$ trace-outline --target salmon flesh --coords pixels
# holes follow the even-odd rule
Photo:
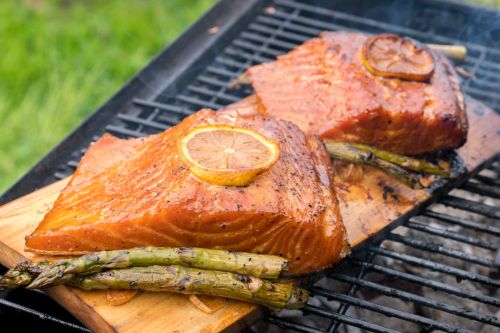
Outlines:
[[[91,251],[121,249],[139,246],[191,246],[280,255],[290,260],[290,274],[304,274],[320,270],[336,263],[349,252],[335,192],[332,188],[333,174],[331,161],[321,141],[316,137],[306,135],[290,122],[257,115],[246,116],[237,113],[202,110],[187,118],[180,124],[162,133],[143,138],[124,140],[106,135],[90,146],[69,183],[34,232],[27,237],[26,249],[37,253],[48,254],[79,254]],[[260,175],[249,186],[237,187],[213,185],[200,180],[192,174],[179,156],[175,140],[194,127],[218,123],[250,128],[280,144],[280,158],[271,168]]]
[[[253,66],[246,73],[255,90],[258,104],[257,109],[265,114],[292,121],[308,134],[316,134],[322,138],[340,141],[362,143],[403,154],[418,154],[456,148],[465,143],[468,128],[463,99],[456,73],[451,65],[445,57],[433,52],[435,63],[435,70],[429,82],[421,82],[381,77],[372,74],[363,65],[361,54],[362,45],[369,36],[361,33],[343,32],[324,32],[274,61],[269,63]]]

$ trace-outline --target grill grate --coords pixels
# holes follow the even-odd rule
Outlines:
[[[483,192],[480,196],[461,190],[454,190],[452,194],[463,197],[458,205],[449,205],[447,198],[441,200],[393,231],[379,244],[372,244],[355,255],[310,288],[313,297],[300,316],[296,314],[272,314],[265,319],[266,323],[255,324],[249,331],[260,332],[264,328],[272,331],[272,326],[302,332],[358,332],[353,327],[372,332],[416,331],[407,327],[411,323],[426,331],[463,332],[479,331],[478,326],[485,332],[493,331],[500,326],[498,314],[500,307],[500,280],[495,277],[495,257],[498,250],[500,231],[495,225],[498,221],[488,217],[490,207],[496,214],[500,211],[496,197]],[[402,304],[398,302],[389,302],[395,299],[412,305],[418,310],[410,313],[386,304]],[[476,188],[483,173],[492,171],[485,168],[478,176],[469,180],[461,188]],[[495,178],[500,177],[497,168],[500,163],[498,159],[489,166],[496,171]],[[477,205],[489,207],[487,211],[478,212]],[[464,318],[468,320],[456,324],[453,318]],[[383,317],[373,317],[373,313],[383,314]],[[375,301],[371,300],[374,292],[377,296]],[[448,321],[441,320],[443,312]],[[456,208],[451,213],[449,207]],[[465,213],[467,218],[459,217]],[[439,314],[432,317],[429,313]],[[468,281],[468,287],[462,282]],[[308,315],[315,315],[311,320]],[[430,313],[429,309],[437,310]],[[477,201],[489,202],[484,204]]]
[[[119,137],[138,137],[162,131],[176,124],[186,116],[202,108],[219,109],[252,93],[251,89],[247,87],[236,90],[228,88],[229,83],[238,77],[249,67],[259,63],[272,61],[275,57],[284,53],[325,30],[345,30],[377,33],[389,31],[407,35],[425,42],[456,44],[466,44],[468,51],[468,62],[458,65],[472,75],[475,79],[462,79],[462,86],[467,94],[480,100],[496,110],[500,110],[500,96],[498,92],[500,88],[500,65],[492,60],[500,58],[500,50],[473,43],[465,43],[461,40],[440,35],[431,30],[421,31],[365,18],[293,0],[277,0],[262,11],[217,57],[178,94],[173,95],[171,86],[149,100],[137,98],[133,100],[133,105],[117,115],[115,121],[106,127],[106,131]],[[65,178],[73,173],[81,154],[75,154],[69,164],[61,165],[55,175],[57,179]]]
[[[497,157],[475,176],[437,203],[394,230],[382,241],[367,246],[310,288],[314,296],[304,310],[270,315],[249,329],[250,333],[281,328],[304,332],[365,331],[376,332],[419,331],[471,332],[482,324],[485,332],[499,327],[500,296],[497,290],[500,284],[494,268],[495,257],[498,252],[500,229],[496,224],[500,216],[499,202],[500,196],[500,163]],[[66,150],[61,162],[55,163],[48,168],[53,174],[49,180],[62,179],[73,173],[89,141],[97,139],[104,131],[120,137],[137,137],[160,132],[176,124],[186,116],[204,107],[218,109],[252,93],[250,88],[229,89],[228,84],[252,65],[269,61],[325,30],[349,30],[375,33],[389,31],[410,36],[425,42],[466,44],[469,53],[467,62],[456,64],[472,75],[472,79],[461,79],[466,93],[500,112],[500,26],[493,26],[477,12],[473,16],[470,8],[441,1],[409,1],[405,4],[389,0],[374,2],[356,0],[328,2],[289,0],[255,1],[247,17],[241,16],[237,28],[226,30],[227,38],[217,41],[217,45],[203,52],[201,59],[193,62],[187,74],[172,83],[166,80],[158,85],[147,75],[139,76],[147,92],[133,93],[123,108],[116,108],[111,119],[101,123],[94,123],[91,133],[85,132],[86,139],[78,144],[78,150]],[[0,296],[0,317],[3,310],[23,313],[62,325],[58,330],[87,331],[44,295],[36,294],[41,304],[36,307],[31,300],[33,292],[15,291]],[[468,31],[465,27],[472,22],[475,31]],[[476,31],[490,31],[490,34],[478,35]],[[464,26],[463,30],[457,31],[456,25]],[[452,21],[455,29],[448,28]]]

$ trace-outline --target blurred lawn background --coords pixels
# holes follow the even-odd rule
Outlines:
[[[0,193],[2,193],[85,118],[107,99],[167,44],[174,39],[213,4],[215,0],[68,0],[64,1],[30,0],[0,0]]]
[[[4,191],[57,143],[119,88],[154,55],[177,36],[211,6],[216,0],[51,0],[0,0],[0,194]],[[500,7],[500,0],[476,0],[471,2]]]

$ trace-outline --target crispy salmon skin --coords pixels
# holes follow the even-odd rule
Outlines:
[[[303,274],[320,270],[335,263],[349,251],[336,197],[332,187],[333,172],[330,159],[322,143],[315,137],[305,135],[292,123],[258,115],[246,116],[203,110],[187,118],[180,124],[162,133],[144,138],[125,140],[106,135],[92,145],[84,156],[73,177],[35,231],[26,240],[26,250],[48,254],[73,254],[91,251],[129,248],[137,246],[192,246],[281,255],[290,260],[290,274]],[[241,187],[212,185],[197,179],[182,162],[176,146],[176,139],[195,126],[216,123],[232,125],[250,128],[280,144],[280,158],[271,168],[260,175],[249,186]]]
[[[253,66],[247,71],[247,75],[256,92],[258,105],[257,109],[265,114],[292,121],[307,133],[319,135],[322,139],[362,143],[403,154],[418,154],[460,147],[465,141],[468,128],[463,99],[456,73],[446,57],[432,52],[435,62],[434,72],[428,82],[422,82],[382,77],[370,73],[363,64],[361,53],[362,46],[369,36],[361,33],[343,32],[324,32],[270,63]]]

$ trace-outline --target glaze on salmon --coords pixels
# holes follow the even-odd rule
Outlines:
[[[246,116],[203,110],[187,118],[180,124],[160,134],[138,139],[122,140],[106,134],[92,145],[84,156],[73,177],[35,231],[26,240],[26,250],[47,254],[75,254],[91,251],[129,248],[137,246],[191,246],[280,255],[290,260],[290,274],[301,274],[317,271],[334,264],[349,251],[336,197],[331,185],[333,177],[331,161],[322,143],[315,137],[305,135],[292,123],[258,115]],[[278,161],[246,187],[233,187],[213,185],[199,180],[190,172],[179,156],[175,140],[193,127],[214,123],[233,125],[250,128],[280,144],[280,156]]]
[[[445,57],[434,53],[435,69],[429,82],[421,82],[387,78],[371,74],[362,63],[361,48],[368,36],[360,33],[342,32],[324,32],[272,62],[251,67],[246,73],[255,90],[258,104],[257,109],[265,114],[292,121],[307,133],[319,135],[323,139],[362,143],[403,154],[418,154],[459,147],[466,141],[467,123],[463,98],[455,71]]]

